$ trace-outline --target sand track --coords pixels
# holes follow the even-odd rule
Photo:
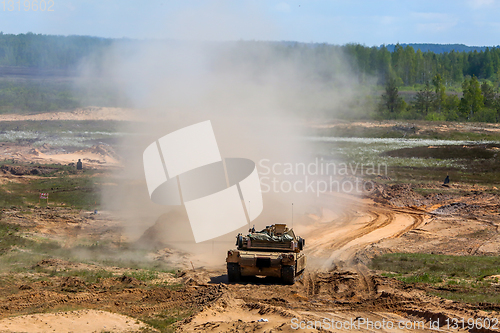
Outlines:
[[[311,258],[322,258],[326,261],[321,265],[321,269],[327,269],[332,265],[342,263],[351,267],[355,260],[356,253],[370,245],[386,238],[396,238],[411,230],[418,228],[428,215],[419,210],[405,209],[393,209],[389,207],[382,207],[376,206],[369,200],[360,203],[360,199],[347,197],[342,201],[343,205],[350,200],[352,201],[347,211],[341,216],[328,222],[318,222],[311,226],[303,237],[308,241],[306,252]],[[362,203],[365,210],[359,210]]]

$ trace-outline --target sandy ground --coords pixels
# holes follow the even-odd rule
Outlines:
[[[8,114],[4,114],[0,115],[0,121],[17,121],[30,120],[34,121],[55,120],[117,120],[126,121],[124,120],[134,121],[139,120],[137,116],[135,116],[132,110],[120,108],[106,107],[86,107],[88,108],[77,109],[72,111],[43,113],[30,115]]]
[[[0,332],[33,332],[46,333],[59,332],[63,333],[80,332],[84,333],[99,332],[135,332],[148,326],[132,318],[118,314],[95,310],[81,310],[75,311],[28,315],[8,318],[0,320]]]
[[[426,288],[407,285],[394,279],[382,277],[367,269],[363,263],[375,254],[390,252],[437,252],[462,254],[496,250],[500,242],[492,238],[470,237],[477,231],[495,229],[499,221],[497,212],[500,202],[499,198],[485,194],[464,198],[464,204],[475,205],[468,211],[464,205],[460,205],[462,211],[453,210],[456,205],[448,204],[458,199],[451,196],[439,203],[431,199],[408,194],[409,189],[403,187],[398,190],[390,189],[391,196],[376,194],[377,198],[359,198],[344,194],[333,193],[319,197],[318,204],[323,205],[323,215],[311,217],[309,224],[300,226],[301,234],[307,241],[308,269],[293,286],[282,285],[274,279],[254,277],[239,283],[228,283],[224,265],[208,268],[185,269],[179,276],[167,275],[169,283],[182,282],[186,287],[176,290],[160,287],[144,287],[135,279],[117,277],[105,279],[95,284],[86,284],[76,278],[54,278],[50,284],[33,283],[28,286],[10,286],[19,288],[18,293],[1,296],[0,316],[6,318],[31,309],[56,309],[60,306],[87,307],[140,318],[187,307],[194,313],[176,325],[179,332],[295,332],[293,325],[302,325],[300,332],[419,332],[430,331],[430,325],[439,319],[441,324],[449,318],[500,319],[500,306],[493,304],[471,305],[442,299],[428,294]],[[51,210],[46,217],[43,212],[34,213],[37,235],[69,237],[74,224],[83,226],[82,236],[90,232],[94,238],[117,233],[106,219],[95,220],[86,218],[77,223],[67,223],[68,228],[57,227],[64,220],[79,219],[68,212]],[[55,267],[59,270],[73,268],[74,263],[59,261],[38,263],[43,267]],[[51,316],[50,323],[68,331],[72,328],[64,325],[66,312]],[[18,212],[6,211],[6,220],[17,224],[26,217]],[[102,321],[108,330],[119,332],[123,328],[111,318]],[[366,326],[370,323],[389,322],[394,326],[377,329]],[[332,322],[353,322],[349,327],[331,328]],[[22,332],[26,322],[13,321],[11,325]],[[441,326],[440,330],[447,332],[460,332],[468,329],[454,330]],[[340,206],[344,207],[341,215],[331,214]],[[130,323],[130,318],[122,317],[121,326]],[[65,292],[69,285],[76,290],[70,293]],[[397,207],[383,200],[398,202]],[[461,240],[463,235],[468,235],[465,242]],[[425,201],[427,205],[414,206]],[[494,329],[480,332],[496,332]],[[476,207],[482,203],[483,209]],[[496,231],[490,235],[497,237]],[[97,269],[89,266],[85,269]]]
[[[89,148],[76,151],[69,153],[62,153],[58,150],[52,149],[48,147],[41,146],[36,148],[30,145],[21,145],[13,143],[0,143],[0,156],[6,159],[13,160],[17,163],[57,164],[67,165],[72,163],[75,167],[79,159],[84,163],[86,167],[100,168],[107,167],[120,167],[120,160],[111,147],[107,145],[100,144]]]
[[[74,152],[75,153],[59,154],[45,154],[36,149],[32,149],[29,153],[31,156],[26,157],[22,155],[17,155],[18,158],[25,158],[30,161],[37,163],[55,163],[64,164],[75,163],[75,165],[80,158],[83,163],[93,165],[97,164],[100,165],[107,164],[105,165],[118,166],[119,164],[119,160],[110,155],[102,146],[93,146],[95,147]]]

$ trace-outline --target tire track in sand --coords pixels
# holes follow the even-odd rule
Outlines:
[[[359,199],[343,197],[343,206],[346,200],[354,201],[349,206],[354,208],[345,209],[341,217],[328,222],[317,223],[308,233],[306,237],[309,241],[307,253],[309,257],[325,260],[321,268],[327,268],[332,265],[340,263],[347,264],[357,264],[353,262],[357,253],[372,244],[387,238],[397,238],[409,231],[417,228],[425,221],[425,213],[419,210],[391,208],[386,207],[382,208],[373,206],[375,205],[366,199],[363,212],[355,214],[354,209],[359,207]]]

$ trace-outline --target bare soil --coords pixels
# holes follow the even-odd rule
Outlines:
[[[468,197],[457,198],[455,194],[424,197],[414,192],[411,187],[380,185],[370,198],[359,198],[337,193],[324,196],[320,201],[350,207],[340,216],[329,219],[329,207],[323,209],[324,216],[310,216],[310,223],[299,228],[306,242],[309,267],[302,277],[292,286],[281,285],[279,281],[268,278],[251,278],[240,283],[228,284],[224,264],[211,268],[186,269],[176,274],[164,273],[167,284],[138,281],[125,275],[126,269],[106,267],[116,274],[112,277],[101,279],[95,283],[88,283],[77,277],[51,277],[46,280],[30,283],[13,281],[0,289],[0,317],[8,318],[29,313],[56,312],[50,316],[34,317],[26,316],[0,322],[0,327],[5,331],[25,330],[28,325],[49,325],[62,331],[67,328],[68,318],[78,316],[67,309],[87,309],[104,311],[101,324],[114,333],[140,329],[124,325],[135,320],[147,320],[166,313],[189,312],[190,316],[176,324],[178,332],[243,332],[293,331],[290,321],[294,318],[305,323],[324,319],[348,321],[361,318],[374,321],[424,321],[427,331],[430,321],[440,318],[441,325],[448,318],[499,318],[500,304],[479,304],[473,305],[446,300],[429,295],[429,287],[407,285],[394,279],[383,277],[368,269],[365,265],[374,255],[390,252],[419,252],[470,255],[498,253],[500,242],[497,234],[499,197],[478,192]],[[81,226],[96,239],[119,234],[118,229],[112,231],[113,219],[91,220],[88,215],[72,215],[71,210],[57,209],[35,214],[29,222],[14,211],[6,211],[4,221],[28,225],[40,235],[64,238],[78,237],[77,226]],[[63,271],[69,269],[102,269],[88,264],[54,260],[37,263],[42,267]],[[125,315],[122,320],[108,318],[110,312]],[[380,329],[387,332],[395,331],[390,329]],[[312,332],[319,329],[305,329]]]
[[[39,332],[51,331],[70,332],[102,331],[123,332],[156,330],[145,324],[166,318],[184,318],[173,326],[178,332],[292,332],[294,319],[305,324],[302,332],[339,331],[368,332],[376,329],[359,327],[360,321],[411,322],[423,322],[425,327],[396,329],[388,327],[375,330],[385,332],[404,331],[429,331],[432,323],[438,320],[443,325],[447,319],[459,318],[494,321],[500,319],[500,305],[491,303],[470,304],[447,300],[431,295],[432,287],[421,285],[410,285],[369,270],[366,265],[375,255],[394,252],[416,252],[461,255],[497,255],[500,249],[500,237],[498,233],[500,197],[478,186],[452,183],[448,187],[426,184],[425,189],[434,188],[434,192],[427,195],[418,194],[419,185],[402,184],[390,185],[379,183],[367,197],[361,198],[339,193],[324,194],[317,200],[320,214],[304,217],[307,221],[294,229],[305,239],[308,268],[293,286],[287,286],[274,279],[255,277],[239,283],[228,283],[223,259],[214,267],[203,267],[195,261],[194,268],[185,267],[178,273],[161,273],[156,280],[142,281],[126,274],[129,269],[96,264],[55,259],[40,261],[34,265],[43,272],[54,270],[54,274],[40,273],[33,274],[31,282],[23,272],[5,276],[0,286],[0,332],[34,331]],[[105,213],[100,215],[60,207],[47,209],[36,207],[26,213],[14,208],[3,211],[2,221],[28,228],[30,237],[41,237],[65,242],[66,247],[87,238],[93,241],[105,241],[117,248],[124,241],[120,221]],[[72,270],[101,270],[112,271],[112,275],[90,283],[79,276],[61,276],[56,273]],[[151,254],[160,260],[177,264],[174,260],[180,256],[189,261],[191,255],[173,249],[166,248]],[[38,177],[31,172],[12,171],[12,167],[0,173],[0,181],[22,181],[23,177]],[[355,328],[320,328],[317,323],[325,319],[359,323]],[[35,157],[50,156],[50,152],[29,153],[21,150],[19,157],[23,162],[38,161]],[[450,329],[441,326],[444,331],[495,332],[499,329],[471,328]]]
[[[120,121],[129,120],[138,120],[138,119],[131,110],[111,107],[88,107],[70,111],[62,112],[49,112],[30,115],[8,114],[4,114],[0,115],[0,121],[19,121],[30,120],[34,121],[75,120],[122,120]]]
[[[102,168],[109,167],[116,168],[120,166],[120,158],[110,146],[101,144],[93,146],[89,148],[78,150],[71,152],[62,152],[58,149],[54,149],[48,146],[36,147],[29,145],[25,145],[13,143],[0,143],[0,156],[3,156],[3,159],[11,161],[18,164],[51,164],[68,165],[76,167],[76,164],[80,159],[86,168]],[[8,167],[3,167],[0,172],[9,173],[16,175],[30,174],[34,175],[43,174],[44,172],[43,168],[37,167],[30,168],[18,166],[10,166]]]

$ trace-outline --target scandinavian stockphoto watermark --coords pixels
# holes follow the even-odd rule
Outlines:
[[[374,186],[373,181],[364,179],[373,176],[387,176],[387,164],[382,164],[338,163],[334,161],[326,161],[322,158],[317,158],[314,160],[306,163],[302,162],[288,162],[284,163],[280,162],[274,162],[269,159],[261,159],[258,164],[262,193],[311,193],[317,196],[324,193],[331,192],[341,192],[357,194],[361,194],[373,190]]]
[[[163,205],[184,205],[196,243],[212,239],[235,230],[248,224],[261,214],[263,207],[263,203],[259,179],[255,163],[249,159],[241,158],[222,158],[220,154],[213,129],[210,121],[204,121],[178,130],[168,134],[151,143],[143,152],[143,160],[145,176],[150,198],[153,202]]]

